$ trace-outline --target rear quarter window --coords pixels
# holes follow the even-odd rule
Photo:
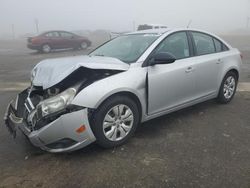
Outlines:
[[[221,52],[229,50],[227,46],[217,39],[215,38],[213,38],[216,51],[217,52]]]
[[[222,44],[222,50],[224,51],[228,51],[230,49],[224,44]]]

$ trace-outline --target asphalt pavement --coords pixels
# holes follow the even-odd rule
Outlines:
[[[233,37],[226,38],[242,51],[244,58],[244,62],[242,70],[241,85],[233,101],[227,105],[221,105],[211,100],[147,122],[140,125],[135,135],[126,145],[112,149],[103,149],[94,144],[75,152],[66,154],[50,154],[32,146],[22,134],[18,134],[16,140],[12,139],[4,126],[2,118],[0,122],[0,187],[130,187],[201,187],[236,188],[241,187],[250,188],[250,90],[249,86],[250,80],[250,47],[249,38]],[[25,49],[25,41],[0,41],[0,118],[3,117],[7,103],[23,88],[29,83],[30,71],[36,63],[43,59],[85,54],[89,51],[62,51],[49,54],[41,54]]]

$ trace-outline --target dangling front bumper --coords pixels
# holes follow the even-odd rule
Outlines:
[[[24,101],[24,97],[26,97],[25,92],[21,92],[17,97],[15,102],[15,106],[13,106],[13,101],[8,104],[4,118],[5,124],[10,132],[15,139],[17,132],[18,128],[20,130],[28,137],[32,144],[44,150],[51,152],[68,152],[76,150],[84,147],[95,141],[95,137],[90,127],[88,119],[88,108],[82,108],[79,110],[63,114],[58,116],[54,119],[38,129],[33,129],[27,122],[27,116],[24,115],[27,107],[27,105]],[[81,126],[84,131],[78,131]],[[28,116],[30,113],[28,111]]]

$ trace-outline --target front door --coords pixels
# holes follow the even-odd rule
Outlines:
[[[162,41],[158,47],[157,46],[153,53],[166,52],[170,53],[175,56],[177,60],[173,63],[169,64],[161,64],[150,66],[148,68],[148,114],[150,115],[176,107],[177,107],[186,103],[193,99],[195,95],[195,84],[194,86],[195,78],[194,74],[195,72],[195,66],[190,53],[190,50],[186,32],[178,32],[170,35]]]

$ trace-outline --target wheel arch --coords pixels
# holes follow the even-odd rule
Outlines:
[[[231,67],[227,69],[224,73],[221,79],[220,85],[221,84],[225,76],[230,72],[234,72],[236,74],[237,78],[237,81],[239,79],[240,71],[235,67]]]
[[[225,72],[224,70],[224,73],[221,78],[218,86],[217,95],[219,94],[219,90],[223,81],[223,80],[228,73],[230,72],[234,72],[236,74],[237,78],[238,81],[240,73],[240,71],[236,68],[238,67],[232,67],[228,68]]]
[[[236,68],[231,68],[227,70],[223,76],[221,82],[220,87],[218,91],[216,99],[219,103],[224,104],[225,104],[231,101],[234,95],[237,88],[237,82],[239,78],[239,70]],[[223,90],[224,80],[226,77],[228,73],[234,73],[236,76],[237,81],[236,82],[235,90],[233,94],[230,98],[231,99],[225,99],[223,95],[222,96]]]
[[[220,88],[223,81],[223,80],[227,74],[227,73],[232,72],[234,72],[236,74],[237,78],[238,81],[239,79],[240,74],[239,67],[233,66],[231,67],[227,68],[229,69],[224,69],[222,73],[220,74],[220,78],[218,80],[217,90],[216,92],[218,96],[220,89]]]
[[[133,100],[136,104],[138,108],[139,114],[139,121],[141,121],[142,115],[142,105],[140,100],[138,96],[134,93],[130,91],[118,91],[120,92],[113,93],[104,99],[98,104],[97,108],[98,108],[106,101],[115,96],[126,96]]]
[[[237,78],[238,81],[239,77],[239,71],[237,69],[233,68],[229,70],[228,70],[226,74],[224,76],[229,72],[232,72],[236,74]]]

